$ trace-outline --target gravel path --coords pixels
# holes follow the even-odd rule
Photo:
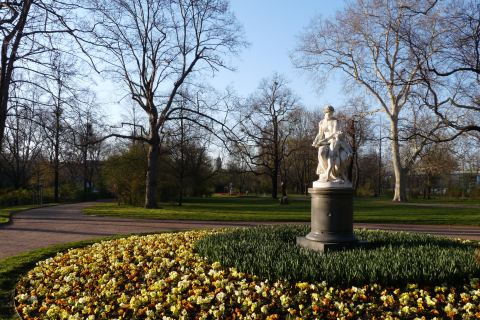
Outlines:
[[[146,220],[106,217],[89,216],[82,214],[81,209],[90,206],[94,203],[76,203],[35,209],[15,214],[10,224],[0,226],[0,259],[35,249],[61,243],[97,238],[117,234],[142,233],[155,232],[169,230],[178,230],[200,228],[209,228],[229,226],[244,226],[274,224],[280,224],[275,222],[241,222],[207,221],[157,220]],[[356,224],[355,227],[388,230],[399,230],[430,233],[462,238],[480,240],[480,227],[420,225],[378,224]]]

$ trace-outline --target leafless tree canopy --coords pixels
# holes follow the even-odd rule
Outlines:
[[[0,58],[0,151],[2,144],[5,124],[9,106],[9,98],[12,82],[28,82],[33,85],[42,86],[42,83],[34,80],[38,76],[48,76],[51,65],[50,54],[54,51],[63,51],[72,55],[71,44],[77,44],[76,48],[78,52],[74,55],[82,55],[82,47],[78,38],[78,34],[84,31],[77,28],[80,20],[77,14],[78,7],[76,1],[36,0],[22,0],[18,1],[0,1],[0,24],[2,48]],[[69,42],[63,41],[68,38]]]
[[[295,149],[287,142],[293,133],[298,114],[298,99],[295,95],[288,87],[286,79],[278,74],[274,74],[271,78],[262,80],[257,91],[247,101],[242,112],[241,120],[242,142],[240,149],[250,165],[250,169],[258,174],[265,174],[271,178],[272,184],[272,197],[277,199],[278,178],[281,174],[281,167],[287,157]],[[286,183],[283,174],[282,181]]]

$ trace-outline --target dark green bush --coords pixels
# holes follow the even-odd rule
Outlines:
[[[5,206],[10,206],[21,205],[32,204],[33,202],[33,194],[32,190],[26,189],[18,189],[16,190],[2,191],[2,193],[0,193],[0,207]]]
[[[386,285],[404,285],[408,283],[431,284],[449,283],[454,284],[462,283],[470,278],[480,276],[480,265],[474,256],[478,245],[473,243],[465,244],[458,241],[422,234],[414,234],[399,232],[356,230],[355,233],[358,239],[368,241],[368,246],[343,251],[329,252],[325,254],[310,251],[296,246],[296,237],[305,235],[309,231],[307,226],[275,226],[237,229],[207,237],[197,243],[196,250],[211,261],[218,261],[227,267],[236,267],[239,271],[257,275],[271,280],[284,279],[292,281],[325,281],[330,285],[361,285],[371,283]]]

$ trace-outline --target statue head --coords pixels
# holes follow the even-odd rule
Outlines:
[[[334,113],[334,109],[331,105],[327,105],[324,109],[325,110],[323,110],[325,114],[329,113],[332,114]]]

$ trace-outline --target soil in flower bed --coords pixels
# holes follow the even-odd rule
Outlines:
[[[462,242],[430,235],[399,232],[360,230],[355,231],[357,238],[368,242],[369,246],[323,254],[298,247],[295,242],[296,236],[303,236],[309,232],[309,226],[274,226],[239,229],[206,237],[197,243],[196,248],[199,254],[208,257],[209,261],[219,261],[222,265],[236,268],[240,271],[253,274],[273,280],[306,281],[321,281],[326,280],[333,285],[362,285],[370,283],[376,283],[384,285],[402,285],[413,283],[436,285],[444,283],[453,284],[463,283],[469,279],[480,276],[480,263],[476,258],[477,242]]]
[[[73,249],[40,262],[20,280],[16,288],[17,294],[15,298],[18,313],[25,319],[298,319],[413,319],[417,317],[444,319],[473,319],[480,315],[480,283],[477,278],[452,286],[443,285],[429,286],[410,284],[403,286],[384,286],[375,282],[361,286],[332,286],[327,278],[322,281],[302,282],[269,279],[256,275],[241,272],[235,268],[211,261],[194,251],[194,246],[204,239],[212,239],[223,231],[203,231],[138,236],[102,242],[80,249]],[[232,231],[227,231],[224,235],[231,235]]]

